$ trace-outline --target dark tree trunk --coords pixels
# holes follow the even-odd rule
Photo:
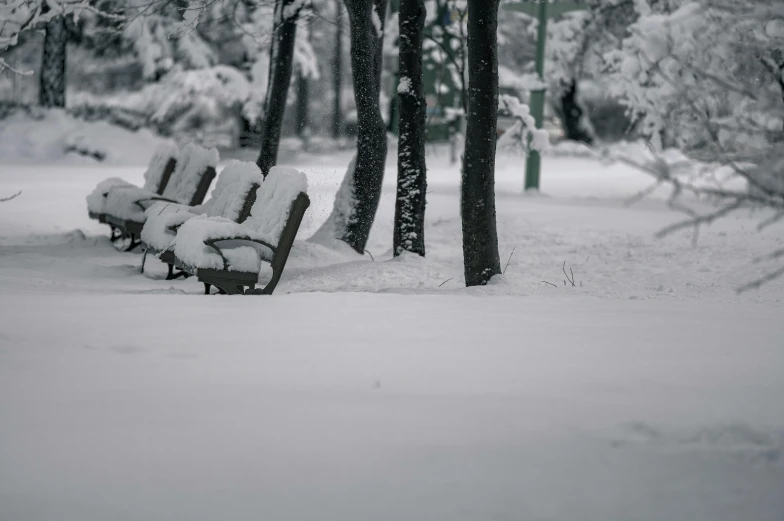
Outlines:
[[[332,132],[333,138],[337,140],[341,137],[343,124],[341,108],[342,82],[343,33],[343,17],[341,0],[336,0],[336,25],[335,46],[332,66],[333,72],[333,109]]]
[[[296,122],[296,133],[299,138],[304,140],[307,139],[309,131],[309,80],[300,69],[297,79],[297,106],[295,122]]]
[[[393,242],[394,256],[399,255],[403,250],[425,256],[424,224],[426,197],[426,178],[425,133],[426,109],[422,78],[422,44],[426,12],[424,0],[401,0],[399,10],[399,70],[401,86],[398,90],[399,111],[398,175]]]
[[[357,135],[357,157],[353,177],[353,207],[340,238],[358,252],[363,254],[375,216],[381,194],[387,151],[386,131],[379,104],[383,35],[378,35],[373,20],[373,9],[378,14],[382,31],[387,0],[344,0],[349,15],[351,38],[351,57],[353,81],[358,120]]]
[[[276,164],[284,113],[292,71],[293,56],[296,34],[296,25],[299,12],[298,10],[284,19],[284,11],[298,0],[276,0],[275,7],[273,35],[270,51],[270,69],[267,92],[265,102],[265,112],[261,132],[262,141],[260,154],[257,163],[263,175],[267,175],[272,167]]]
[[[498,73],[497,32],[499,0],[468,0],[468,108],[465,150],[462,174],[462,189],[461,208],[465,280],[467,286],[485,285],[495,275],[501,273],[498,246],[494,189],[494,177],[498,98]]]
[[[66,77],[66,50],[68,35],[64,16],[57,16],[45,24],[45,34],[42,61],[40,72],[39,102],[42,107],[65,107]]]
[[[576,81],[572,81],[563,93],[561,97],[561,108],[563,119],[564,131],[566,138],[570,140],[583,142],[589,145],[593,144],[594,139],[590,129],[586,127],[583,119],[584,115],[584,110],[579,101],[578,94],[578,89]]]

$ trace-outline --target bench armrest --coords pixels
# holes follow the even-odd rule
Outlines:
[[[257,249],[256,245],[266,247],[274,253],[278,247],[272,245],[268,240],[246,236],[227,236],[225,237],[220,237],[207,239],[203,241],[205,245],[214,250],[221,257],[223,264],[223,270],[229,270],[229,264],[228,260],[223,253],[220,243],[232,242],[232,247],[236,247],[236,243],[248,243]]]

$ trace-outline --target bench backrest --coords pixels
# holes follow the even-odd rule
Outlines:
[[[143,186],[146,190],[162,195],[175,168],[179,152],[178,147],[173,143],[167,141],[158,146],[153,153],[152,157],[144,174],[145,181]]]
[[[294,204],[301,195],[307,199],[307,178],[305,174],[292,168],[282,167],[273,167],[256,192],[256,200],[251,209],[250,216],[244,224],[272,238],[277,245],[287,223]]]
[[[223,217],[241,223],[248,218],[256,198],[257,189],[262,185],[264,179],[258,166],[252,162],[241,162],[237,160],[231,160],[223,169],[218,176],[215,186],[208,201],[192,210],[195,213],[203,213],[211,217]]]
[[[176,166],[162,194],[163,197],[191,206],[199,205],[203,202],[210,185],[216,174],[215,168],[219,159],[218,151],[214,148],[208,150],[190,142],[181,149]]]

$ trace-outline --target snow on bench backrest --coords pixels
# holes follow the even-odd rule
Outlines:
[[[251,215],[244,224],[270,237],[277,243],[284,228],[293,202],[301,192],[307,193],[307,178],[304,173],[300,172],[295,169],[286,167],[273,167],[258,190],[255,202],[251,210]]]
[[[161,184],[163,175],[170,160],[173,159],[177,160],[179,152],[178,148],[173,142],[164,142],[156,148],[149,163],[148,167],[144,175],[145,182],[143,187],[151,192],[157,193],[161,194]]]
[[[251,190],[262,185],[264,179],[258,166],[252,162],[241,162],[237,160],[232,160],[223,169],[219,175],[209,201],[193,209],[195,213],[204,213],[211,217],[224,217],[234,221],[239,221],[244,206]]]
[[[188,205],[198,188],[202,177],[208,167],[216,168],[219,158],[218,151],[214,148],[208,150],[189,142],[180,152],[176,167],[162,195],[166,198]]]

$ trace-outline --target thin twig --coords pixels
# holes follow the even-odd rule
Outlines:
[[[760,263],[773,260],[776,260],[784,257],[784,249],[780,249],[771,253],[755,258],[753,262],[756,263]]]
[[[573,274],[571,266],[570,268],[570,272],[572,272],[571,279],[570,277],[567,273],[565,269],[565,264],[566,262],[564,261],[562,269],[563,272],[568,281],[571,283],[572,287],[576,286],[574,279],[574,275]]]
[[[514,247],[503,270],[502,274],[505,274],[505,272],[508,266],[515,251],[516,247]]]
[[[22,191],[20,191],[8,197],[2,198],[0,198],[0,202],[6,202],[11,200],[14,199],[20,195],[21,195]]]
[[[558,288],[558,286],[550,282],[546,281],[542,280],[544,281],[541,281],[541,282],[552,286],[556,288]]]
[[[739,294],[751,290],[758,289],[762,286],[768,282],[772,281],[781,276],[784,275],[784,267],[783,267],[769,273],[762,277],[749,283],[737,288],[736,292]]]
[[[452,278],[450,278],[441,283],[438,287],[442,287],[444,285],[448,282],[454,279]]]
[[[696,216],[684,221],[681,221],[672,225],[668,226],[656,233],[656,238],[661,238],[672,233],[685,228],[692,228],[697,229],[702,225],[712,224],[716,220],[729,214],[742,207],[743,203],[739,201],[708,214]]]

